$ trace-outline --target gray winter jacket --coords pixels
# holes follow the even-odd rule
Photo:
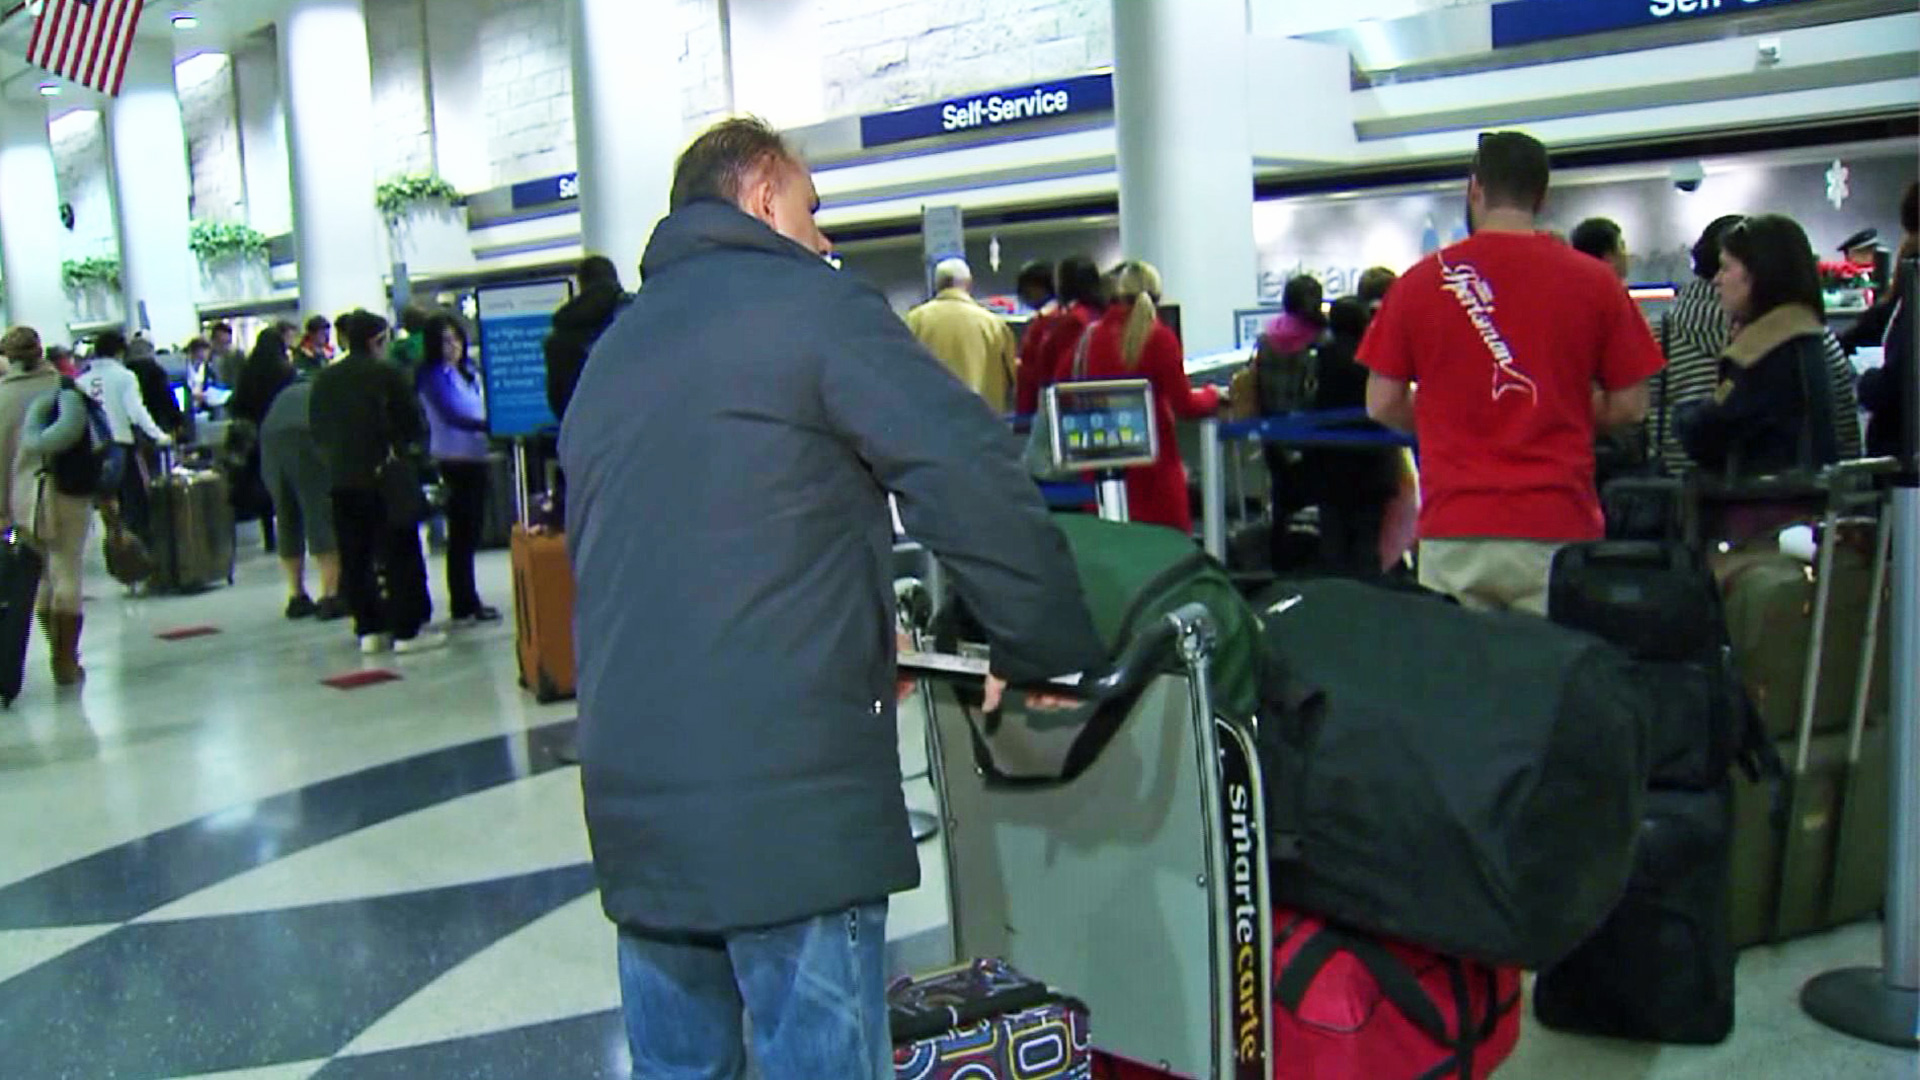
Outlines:
[[[782,924],[914,887],[918,865],[905,814],[897,749],[889,491],[897,493],[906,530],[936,553],[989,635],[996,669],[1016,684],[1092,668],[1104,659],[1067,552],[1003,422],[920,346],[878,293],[729,205],[702,201],[675,212],[656,229],[643,260],[644,288],[596,344],[563,423],[560,454],[569,483],[567,534],[577,585],[576,632],[585,808],[604,907],[616,923],[655,930],[708,932]]]

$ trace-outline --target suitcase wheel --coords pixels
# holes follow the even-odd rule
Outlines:
[[[535,700],[541,704],[550,704],[560,700],[562,696],[549,677],[545,672],[541,671],[538,676],[535,691]]]

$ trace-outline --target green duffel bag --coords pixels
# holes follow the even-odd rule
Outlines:
[[[1259,701],[1262,642],[1261,622],[1250,604],[1235,588],[1225,569],[1182,533],[1159,525],[1109,522],[1089,515],[1062,514],[1054,517],[1072,552],[1095,627],[1115,656],[1147,625],[1186,604],[1203,603],[1213,615],[1218,637],[1210,661],[1210,683],[1215,711],[1237,718],[1253,717]]]

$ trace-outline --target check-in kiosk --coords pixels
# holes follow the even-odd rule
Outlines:
[[[1108,520],[1123,521],[1129,519],[1123,469],[1153,464],[1159,449],[1152,387],[1146,379],[1059,383],[1047,388],[1042,405],[1052,432],[1052,461],[1059,471],[1083,470],[1097,474],[1100,514]]]

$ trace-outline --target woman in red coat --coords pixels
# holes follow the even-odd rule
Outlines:
[[[1105,302],[1104,287],[1099,270],[1092,260],[1084,256],[1071,256],[1061,261],[1056,271],[1055,293],[1058,298],[1058,308],[1036,319],[1030,326],[1022,345],[1016,391],[1016,411],[1020,416],[1038,412],[1041,393],[1054,382],[1064,355],[1069,363],[1072,352],[1085,328],[1098,318]]]
[[[1158,320],[1157,309],[1163,282],[1157,269],[1143,262],[1129,261],[1114,272],[1111,303],[1093,325],[1086,368],[1086,379],[1148,379],[1154,393],[1159,452],[1154,464],[1126,471],[1130,519],[1168,526],[1191,534],[1192,521],[1186,471],[1179,455],[1174,419],[1201,419],[1216,413],[1221,397],[1214,387],[1193,390],[1185,370],[1181,346],[1173,331]],[[1054,381],[1070,381],[1075,348],[1069,347],[1060,353]]]

